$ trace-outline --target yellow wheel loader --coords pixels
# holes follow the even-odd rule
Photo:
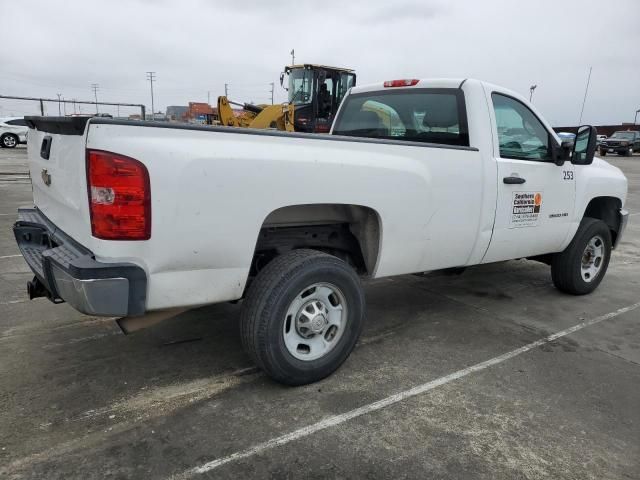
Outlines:
[[[286,66],[280,77],[280,83],[288,92],[288,103],[273,105],[257,105],[233,102],[224,96],[218,97],[218,116],[221,124],[227,126],[254,128],[275,128],[288,131],[325,133],[329,132],[334,117],[343,98],[349,89],[355,85],[356,77],[354,70],[311,64]],[[233,111],[231,104],[243,108],[239,114]],[[285,75],[289,77],[285,87]]]

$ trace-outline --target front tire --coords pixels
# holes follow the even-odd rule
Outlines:
[[[354,348],[363,328],[365,305],[364,294],[358,275],[348,264],[336,257],[318,251],[305,249],[292,251],[275,258],[260,272],[250,287],[246,297],[241,316],[242,343],[246,351],[263,371],[274,380],[287,385],[303,385],[317,381],[333,373],[346,359]]]
[[[15,148],[19,142],[19,138],[16,135],[12,134],[4,134],[0,139],[0,145],[4,148]]]
[[[600,151],[600,156],[603,157],[607,155],[607,151],[602,149]]]
[[[602,280],[608,267],[612,249],[611,234],[607,225],[599,219],[584,217],[573,239],[567,248],[563,252],[554,254],[551,265],[551,272],[554,285],[561,291],[575,295],[582,295],[590,293],[595,290]]]

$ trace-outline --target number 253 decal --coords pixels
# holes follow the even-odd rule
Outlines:
[[[563,171],[563,179],[566,180],[573,180],[574,178],[574,172],[572,171]]]

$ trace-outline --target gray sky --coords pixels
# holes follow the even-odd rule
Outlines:
[[[91,83],[99,83],[99,100],[150,104],[149,86],[144,71],[157,71],[156,108],[207,100],[209,90],[213,104],[228,82],[230,99],[263,103],[270,99],[270,82],[275,82],[276,102],[286,99],[278,79],[283,66],[291,61],[289,51],[295,47],[297,61],[355,68],[359,84],[397,78],[472,77],[503,85],[528,96],[530,84],[538,84],[533,100],[555,126],[577,124],[590,65],[594,67],[582,123],[602,124],[633,121],[635,110],[640,109],[640,0],[457,0],[281,1],[129,0],[22,0],[11,3],[10,15],[0,15],[3,51],[0,67],[0,94],[53,97],[60,92],[65,98],[92,99]],[[32,103],[0,100],[0,116],[38,112]],[[57,113],[57,105],[49,104],[48,113]]]

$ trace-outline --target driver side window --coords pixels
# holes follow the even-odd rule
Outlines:
[[[492,98],[497,125],[500,154],[501,158],[519,159],[537,161],[552,161],[549,133],[532,111],[519,101],[501,94],[493,93]]]

